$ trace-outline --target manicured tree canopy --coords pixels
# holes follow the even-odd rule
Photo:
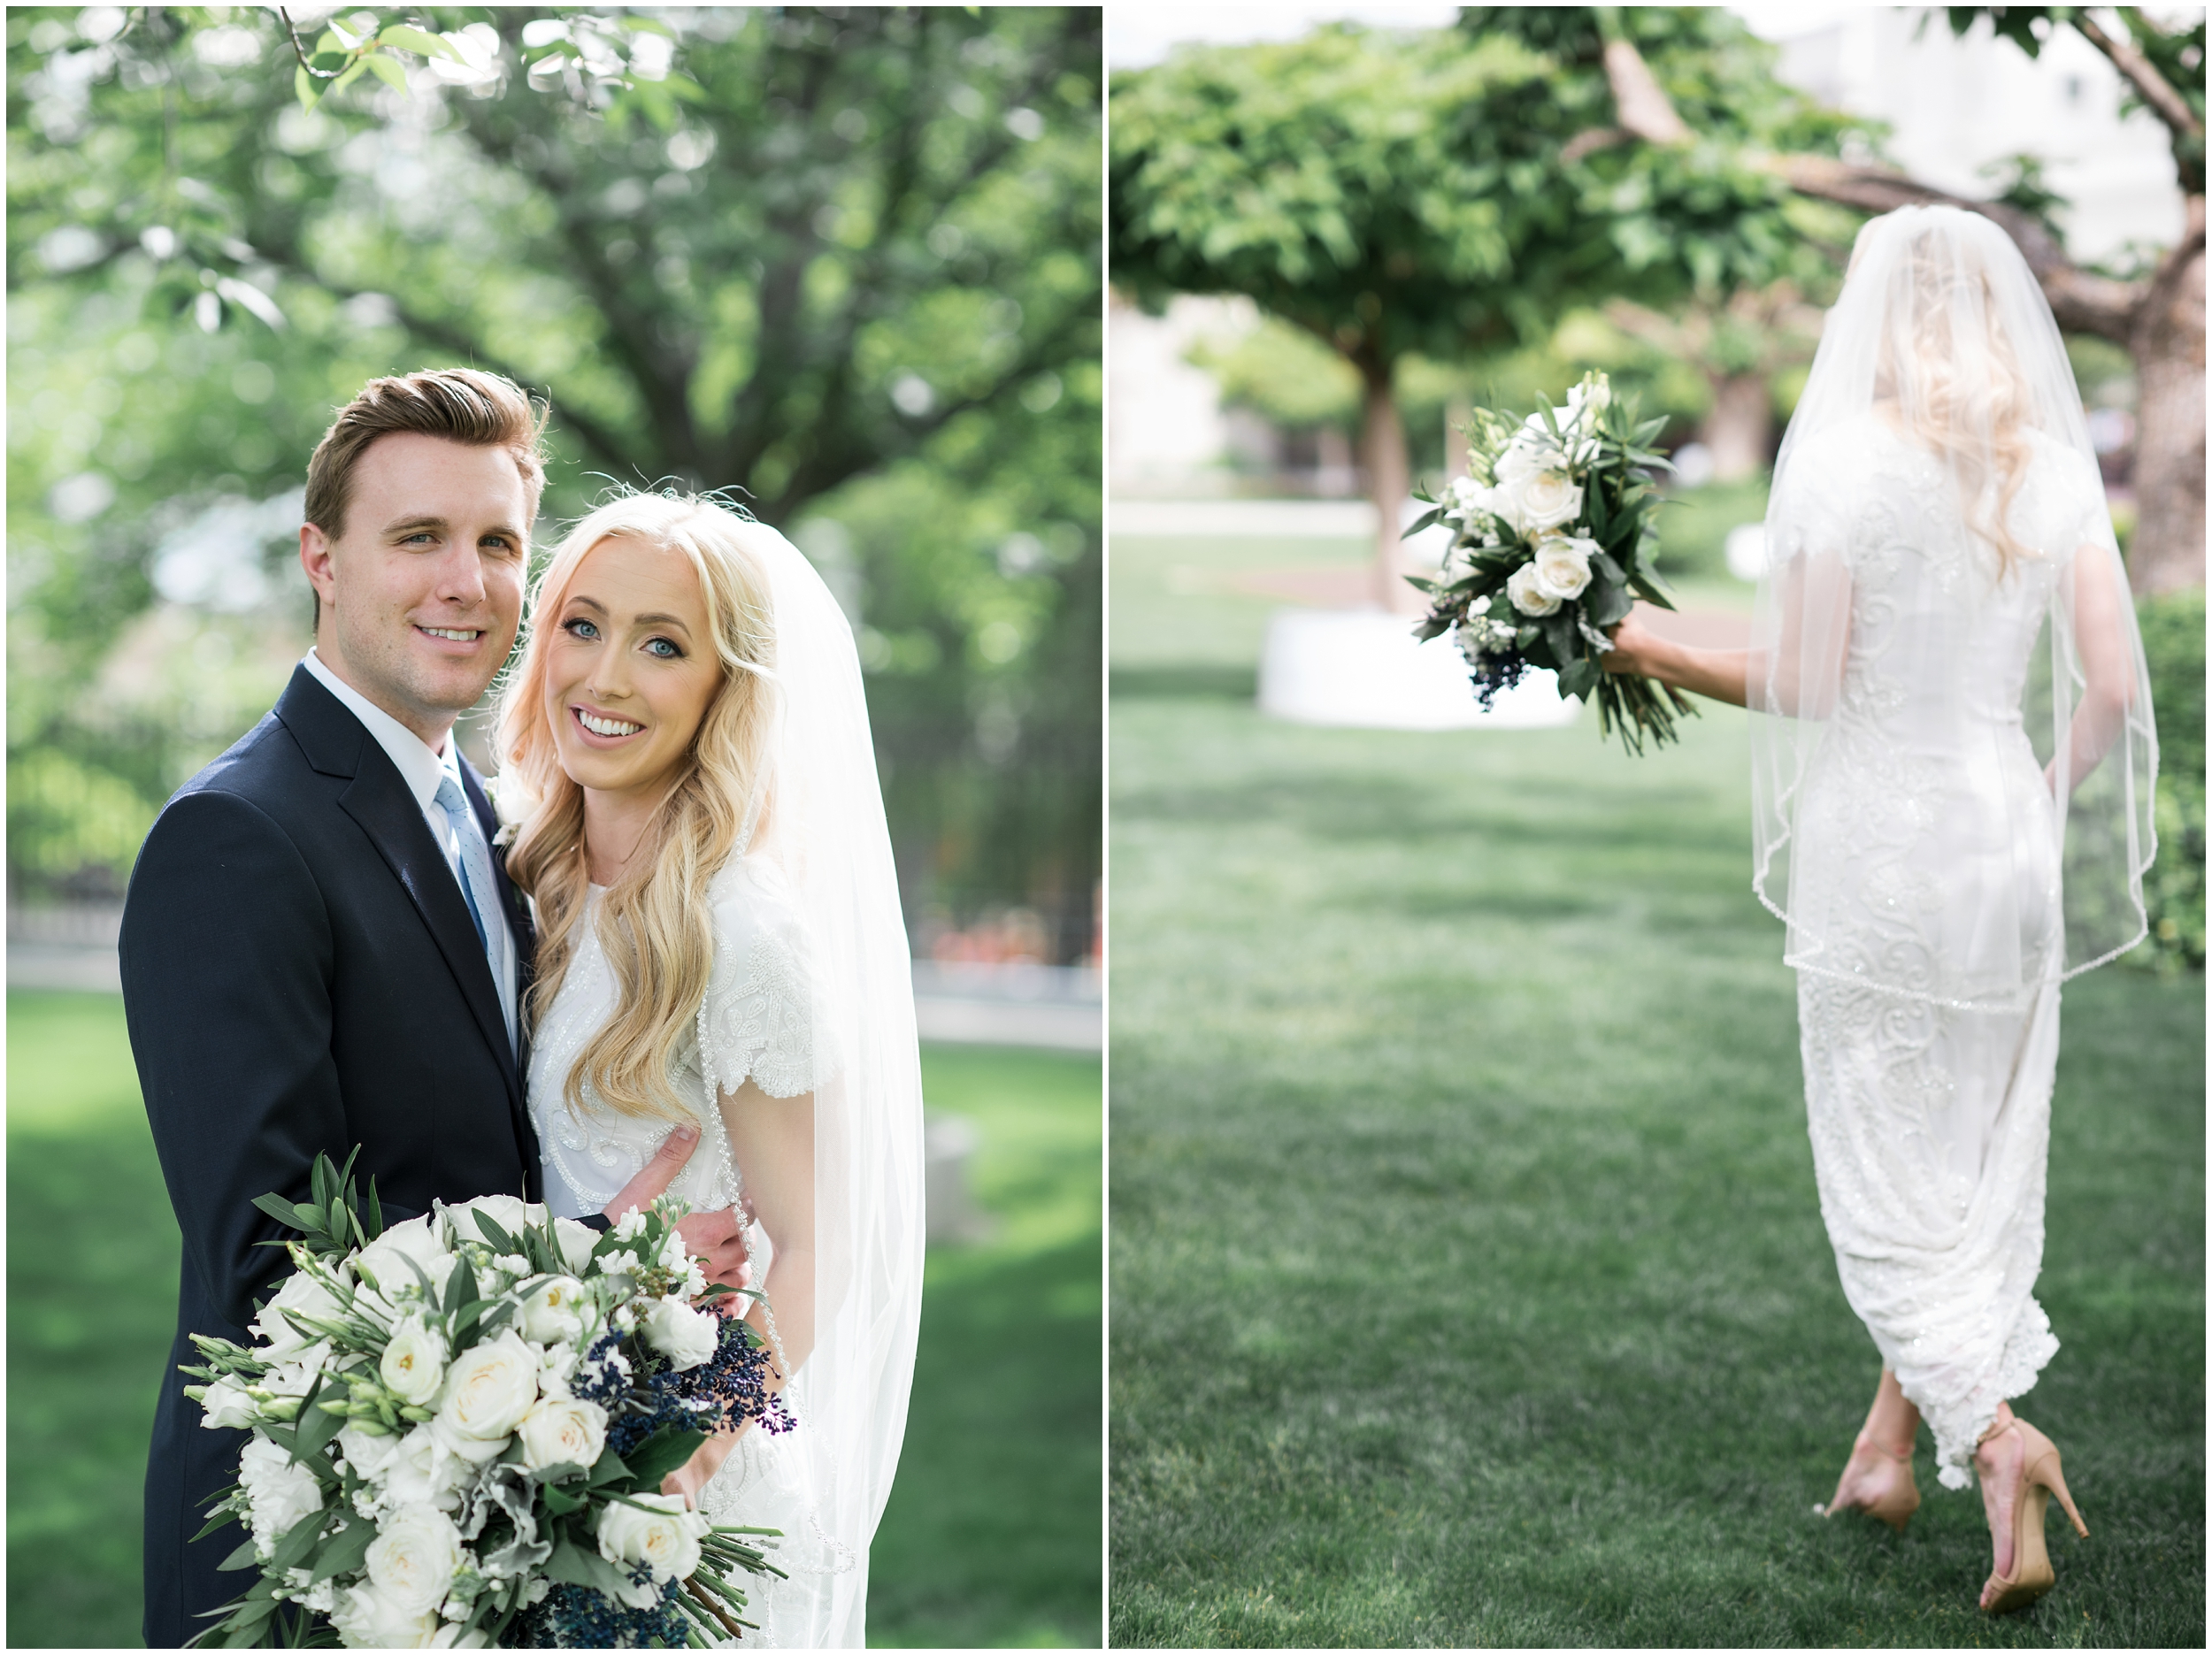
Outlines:
[[[1364,385],[1363,456],[1378,512],[1377,599],[1407,608],[1394,550],[1409,466],[1391,393],[1394,365],[1410,351],[1448,359],[1547,333],[1567,307],[1621,293],[1657,306],[1694,292],[1714,297],[1801,271],[1820,257],[1793,222],[1789,191],[1745,157],[1753,145],[1820,149],[1835,127],[1774,83],[1770,51],[1717,8],[1469,8],[1456,29],[1415,34],[1332,26],[1295,42],[1181,50],[1162,65],[1115,78],[1109,148],[1111,277],[1148,303],[1173,292],[1240,293],[1341,352]],[[1632,39],[1674,105],[1696,116],[1671,144],[1632,143],[1609,73],[1608,38]]]

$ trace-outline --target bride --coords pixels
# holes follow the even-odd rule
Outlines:
[[[1932,1426],[1940,1483],[1959,1489],[1978,1471],[1994,1553],[1980,1605],[1993,1614],[2025,1606],[2054,1584],[2041,1528],[2051,1494],[2086,1537],[2051,1441],[2010,1409],[2059,1346],[2032,1288],[2040,1266],[2050,1101],[2059,1035],[2060,984],[2141,940],[2156,746],[2141,647],[2074,379],[2047,304],[2015,245],[1987,218],[1955,209],[1916,206],[1866,224],[1777,464],[1752,646],[1744,652],[1684,648],[1627,622],[1605,664],[1750,708],[1755,760],[1755,888],[1787,926],[1787,960],[1796,969],[1808,1118],[1821,1205],[1844,1289],[1884,1360],[1876,1397],[1827,1510],[1856,1509],[1902,1529],[1919,1501],[1911,1460],[1920,1421]]]
[[[788,1646],[863,1646],[869,1544],[891,1485],[903,1429],[917,1336],[923,1241],[919,1086],[908,956],[855,649],[847,622],[807,561],[780,534],[709,501],[637,494],[600,508],[567,536],[537,584],[529,640],[500,701],[502,813],[519,819],[506,869],[534,903],[540,939],[529,1000],[529,1095],[555,1214],[595,1214],[677,1133],[700,1136],[670,1191],[699,1210],[741,1207],[759,1299],[745,1314],[769,1346],[793,1429],[718,1436],[666,1484],[721,1521],[779,1529],[770,1559],[786,1575],[744,1581],[761,1644]]]

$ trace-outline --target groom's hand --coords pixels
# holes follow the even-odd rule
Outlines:
[[[700,1138],[697,1128],[679,1124],[666,1137],[655,1154],[606,1204],[602,1214],[611,1225],[618,1222],[634,1210],[648,1207],[663,1194],[687,1162]]]
[[[747,1285],[746,1270],[748,1260],[742,1229],[732,1209],[687,1214],[677,1225],[690,1253],[704,1260],[703,1268],[708,1280],[738,1290]]]

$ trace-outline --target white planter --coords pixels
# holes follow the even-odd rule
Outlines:
[[[1271,617],[1258,680],[1262,712],[1285,720],[1328,726],[1415,731],[1534,728],[1569,724],[1579,716],[1580,702],[1559,698],[1551,671],[1532,671],[1517,687],[1499,693],[1488,712],[1479,703],[1462,656],[1447,637],[1417,644],[1412,636],[1413,619],[1370,609],[1353,610],[1283,609]]]

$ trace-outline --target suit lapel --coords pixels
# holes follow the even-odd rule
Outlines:
[[[337,802],[359,825],[399,881],[449,967],[477,1024],[500,1059],[513,1111],[521,1109],[520,1078],[488,961],[454,872],[433,838],[425,815],[390,759],[357,718],[302,665],[274,709],[317,771],[349,780]],[[481,789],[472,789],[480,811]]]

